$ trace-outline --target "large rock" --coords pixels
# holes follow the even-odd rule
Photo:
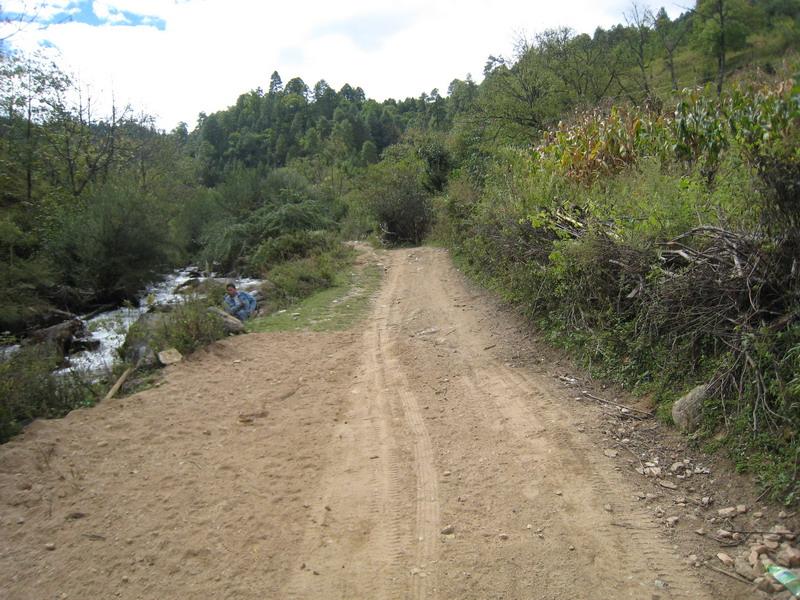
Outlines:
[[[694,432],[698,427],[702,418],[702,414],[703,404],[708,394],[709,386],[705,384],[696,387],[687,394],[674,403],[672,409],[672,418],[678,428],[685,432]]]
[[[77,318],[65,321],[52,326],[34,331],[29,337],[24,340],[23,345],[40,344],[46,344],[52,346],[63,358],[70,353],[73,341],[77,337],[86,337],[87,333],[83,322]]]
[[[216,307],[208,307],[208,312],[219,317],[222,321],[223,329],[226,334],[240,334],[245,332],[245,326],[240,320],[235,317]]]
[[[800,567],[800,549],[794,547],[785,542],[776,557],[776,562],[781,565],[790,568]]]
[[[101,341],[90,335],[86,337],[77,337],[73,338],[70,348],[70,353],[76,353],[86,351],[91,352],[97,351],[101,345]]]
[[[122,356],[126,361],[145,367],[154,367],[161,364],[156,350],[163,347],[165,340],[165,321],[170,318],[170,314],[161,310],[145,313],[129,329],[124,343],[121,349]],[[244,324],[234,317],[215,307],[211,307],[207,310],[221,320],[224,333],[229,334],[235,334],[244,333],[245,329]]]
[[[202,280],[198,278],[191,278],[186,281],[180,284],[175,288],[174,293],[177,294],[189,294],[194,292],[202,284]]]
[[[169,348],[158,353],[158,359],[161,364],[165,366],[168,366],[182,361],[183,357],[177,349],[173,348]]]
[[[165,320],[169,315],[164,312],[149,312],[142,315],[128,330],[125,341],[121,348],[122,357],[127,361],[143,367],[151,367],[158,365],[158,359],[155,352],[159,339],[162,334]]]

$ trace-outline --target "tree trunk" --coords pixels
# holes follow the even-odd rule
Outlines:
[[[666,60],[669,70],[671,79],[672,89],[673,93],[678,91],[678,85],[675,71],[674,58],[672,54],[673,53],[669,53]]]
[[[32,98],[29,91],[27,111],[26,136],[27,155],[26,156],[26,199],[29,204],[29,206],[32,199],[32,175],[33,167],[32,128]]]
[[[725,12],[725,7],[724,0],[718,0],[717,4],[719,17],[720,31],[720,36],[718,52],[718,72],[717,91],[718,95],[721,95],[724,81],[726,66],[726,61]]]

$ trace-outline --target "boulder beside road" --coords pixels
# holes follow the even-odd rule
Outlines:
[[[695,387],[688,393],[674,403],[672,409],[672,417],[675,424],[681,431],[688,432],[692,432],[696,430],[700,423],[702,415],[703,404],[708,394],[709,386],[704,384]]]

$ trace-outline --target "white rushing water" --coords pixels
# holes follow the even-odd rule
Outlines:
[[[175,293],[176,288],[190,279],[193,269],[190,267],[168,274],[163,281],[150,285],[139,298],[136,306],[129,305],[101,313],[89,319],[83,319],[87,330],[91,333],[92,339],[99,341],[100,345],[97,350],[80,352],[69,357],[69,366],[61,371],[83,371],[96,372],[109,371],[119,358],[117,352],[124,342],[128,330],[151,306],[174,304],[183,301],[183,296]]]
[[[119,359],[117,351],[123,344],[128,330],[143,314],[153,307],[175,304],[186,301],[191,295],[176,293],[180,287],[192,279],[199,281],[216,278],[213,273],[208,277],[198,276],[199,269],[189,266],[166,275],[163,280],[149,285],[139,297],[136,304],[121,307],[101,313],[88,319],[81,317],[92,339],[99,342],[99,347],[95,350],[79,352],[69,356],[69,365],[57,372],[66,373],[74,371],[97,373],[108,372]],[[261,280],[245,278],[233,280],[240,289],[251,291],[261,284]],[[8,359],[20,349],[19,343],[9,345],[0,345],[0,361]]]
[[[191,279],[202,281],[208,278],[194,276],[199,270],[194,267],[187,267],[170,273],[164,280],[147,287],[139,299],[138,306],[126,306],[105,312],[84,321],[87,329],[92,335],[92,339],[98,340],[101,344],[97,350],[80,352],[69,357],[69,366],[61,370],[66,372],[75,371],[96,373],[110,370],[119,357],[117,351],[123,344],[129,327],[152,307],[181,303],[187,299],[186,294],[175,293],[177,289]],[[235,279],[237,287],[247,290],[258,286],[262,281],[254,279]]]
[[[18,344],[12,344],[0,346],[0,362],[8,359],[12,356],[22,347]]]

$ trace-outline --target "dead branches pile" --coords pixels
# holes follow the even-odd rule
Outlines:
[[[743,325],[749,328],[757,321],[765,319],[772,310],[773,301],[768,299],[767,289],[771,282],[769,261],[757,239],[716,227],[705,226],[696,228],[662,245],[661,258],[662,281],[651,300],[650,318],[677,335],[705,335],[727,339],[733,330]]]
[[[565,330],[589,332],[597,353],[620,362],[638,361],[639,371],[674,370],[688,381],[695,372],[700,378],[716,368],[710,387],[723,404],[724,420],[746,413],[754,433],[800,424],[800,409],[785,391],[800,377],[792,365],[778,364],[789,350],[800,356],[800,244],[795,236],[776,236],[765,232],[737,231],[717,226],[698,226],[668,241],[641,248],[621,239],[612,223],[590,222],[581,212],[555,211],[542,215],[537,227],[528,220],[499,219],[476,237],[490,240],[490,264],[509,279],[517,297],[524,299],[531,314],[547,314],[560,321]]]
[[[718,227],[705,226],[696,228],[662,245],[659,283],[648,290],[642,317],[652,333],[693,349],[696,360],[729,351],[731,357],[715,376],[712,387],[722,398],[733,396],[737,399],[737,409],[751,409],[753,432],[759,431],[765,423],[773,430],[784,417],[774,409],[768,383],[776,374],[767,348],[757,349],[761,340],[786,329],[798,318],[800,279],[798,275],[798,255],[793,243],[731,231]]]

